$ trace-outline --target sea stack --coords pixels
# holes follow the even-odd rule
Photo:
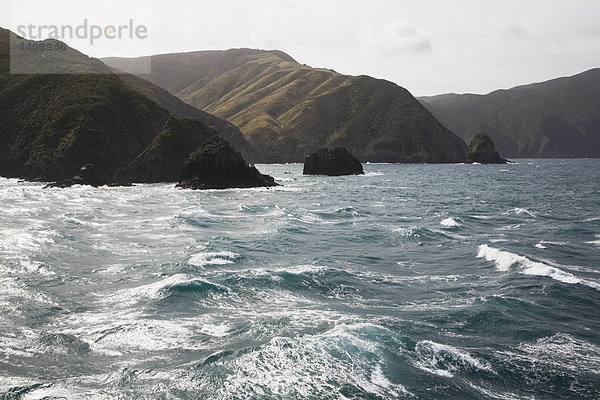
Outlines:
[[[491,138],[484,133],[480,133],[471,140],[465,163],[497,164],[506,164],[508,161],[500,156]]]
[[[205,190],[214,189],[268,187],[279,186],[272,177],[260,173],[255,167],[248,164],[239,152],[235,151],[231,144],[220,137],[215,135],[209,139],[199,148],[191,154],[182,171],[180,181],[177,187],[187,189]]]
[[[66,188],[71,187],[75,185],[83,185],[95,187],[97,188],[103,186],[108,185],[108,181],[102,174],[99,169],[95,165],[90,163],[85,165],[81,167],[79,175],[73,176],[72,178],[60,181],[46,185],[44,188]]]
[[[303,174],[306,175],[325,175],[332,176],[355,175],[362,175],[364,172],[362,164],[345,148],[338,147],[332,150],[325,148],[317,151],[307,156],[305,160]]]

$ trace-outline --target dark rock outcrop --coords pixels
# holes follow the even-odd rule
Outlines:
[[[507,160],[503,159],[495,148],[494,144],[491,138],[484,133],[480,133],[472,140],[469,146],[469,150],[467,154],[466,161],[468,163],[495,164],[503,164],[507,163]]]
[[[194,120],[177,118],[172,116],[168,119],[162,132],[157,135],[152,142],[126,169],[123,175],[126,179],[136,182],[150,183],[169,182],[178,182],[185,163],[189,158],[192,152],[197,149],[210,138],[218,133],[200,121]]]
[[[317,151],[306,157],[304,165],[303,175],[327,175],[331,176],[354,175],[359,175],[364,174],[363,165],[345,148],[338,147],[332,150],[325,148]]]
[[[235,151],[231,144],[218,136],[213,136],[204,143],[200,148],[193,152],[183,168],[180,181],[177,187],[187,189],[217,189],[240,188],[265,187],[279,186],[271,176],[261,174],[254,166],[247,163],[239,152]]]
[[[222,134],[220,127],[227,130],[224,137],[233,139],[233,145],[239,144],[244,154],[253,154],[252,147],[233,125],[185,104],[163,90],[138,78],[115,74],[104,64],[56,41],[39,43],[20,38],[9,31],[0,28],[0,176],[43,182],[53,182],[52,187],[66,187],[79,184],[98,186],[105,184],[119,185],[123,182],[153,183],[158,182],[178,182],[184,164],[192,152],[215,134]],[[11,52],[19,46],[36,46],[43,50],[48,43],[65,46],[65,51],[21,51]],[[84,177],[80,169],[85,164],[93,164],[102,179]],[[14,63],[25,69],[26,74],[10,74],[10,67]],[[44,70],[54,72],[47,75]]]
[[[72,178],[60,181],[46,185],[44,188],[65,188],[70,187],[76,185],[86,185],[96,187],[104,186],[108,184],[108,181],[94,164],[87,164],[81,167],[79,175],[73,176]]]

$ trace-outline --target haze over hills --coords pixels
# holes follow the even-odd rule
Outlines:
[[[593,69],[577,75],[513,88],[508,90],[500,90],[484,95],[466,94],[462,95],[450,94],[428,97],[423,97],[419,99],[439,120],[467,142],[480,132],[485,132],[492,138],[501,154],[507,157],[600,157],[600,69]]]
[[[189,154],[206,140],[217,133],[210,126],[225,127],[223,135],[247,149],[253,150],[241,133],[230,124],[191,107],[163,90],[132,76],[118,76],[100,61],[86,56],[53,39],[42,43],[65,46],[62,51],[13,51],[21,43],[28,44],[37,43],[14,36],[11,44],[11,32],[0,28],[0,176],[49,181],[62,179],[76,174],[83,164],[94,163],[111,177],[128,175],[131,162],[137,159],[137,165],[143,165],[144,149],[153,148],[153,155],[176,157],[165,164],[168,168],[156,175],[138,174],[145,181],[175,180]],[[11,62],[20,62],[22,67],[27,69],[25,74],[9,74]],[[51,69],[54,74],[36,74]],[[164,135],[168,140],[159,140]],[[156,146],[164,142],[169,145]]]
[[[225,51],[206,51],[187,53],[158,55],[152,57],[152,74],[143,77],[174,94],[186,102],[235,124],[267,162],[301,162],[308,153],[325,146],[346,146],[362,161],[385,162],[463,162],[467,149],[466,144],[438,121],[406,90],[391,82],[364,76],[345,76],[331,70],[314,68],[300,64],[284,52],[243,49],[233,49]],[[131,71],[136,63],[148,61],[141,59],[107,58],[102,60],[110,66],[123,71]]]

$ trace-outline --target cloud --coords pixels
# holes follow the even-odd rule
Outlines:
[[[262,26],[253,30],[251,34],[251,46],[254,48],[269,50],[286,50],[287,46],[286,45],[287,41],[285,35],[278,30],[272,27],[268,26]]]
[[[421,28],[415,27],[404,21],[395,20],[383,26],[377,27],[370,23],[363,26],[356,34],[356,39],[364,50],[375,51],[384,55],[393,56],[402,53],[419,53],[428,52],[432,50],[431,36],[430,32]]]
[[[529,35],[525,29],[521,25],[515,24],[511,24],[511,25],[507,27],[504,31],[504,36],[508,39],[520,41],[521,40],[525,40],[529,39]]]

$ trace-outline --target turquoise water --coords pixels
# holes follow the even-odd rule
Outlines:
[[[301,176],[302,165],[262,165],[258,168],[284,184],[282,188],[196,192],[177,190],[171,185],[142,185],[130,188],[76,188],[42,190],[42,185],[0,179],[0,398],[33,399],[48,398],[247,399],[382,399],[405,398],[518,399],[599,398],[600,386],[600,160],[519,160],[511,165],[365,165],[366,175],[338,178]]]

